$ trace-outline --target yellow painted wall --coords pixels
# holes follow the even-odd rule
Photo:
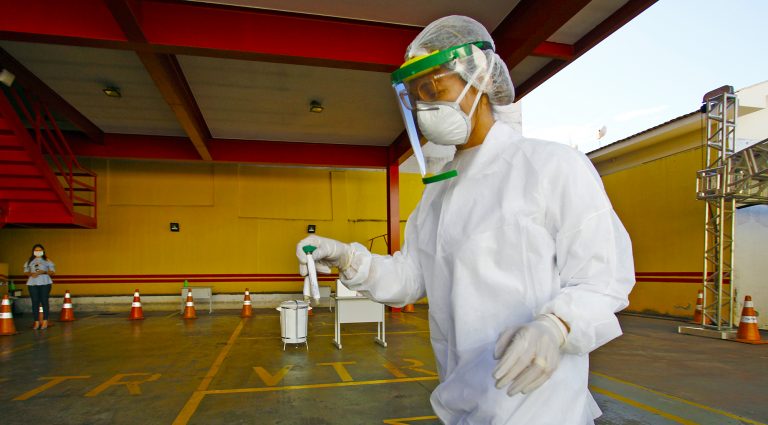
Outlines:
[[[0,229],[0,262],[9,264],[11,275],[22,275],[22,267],[35,243],[42,243],[61,275],[108,275],[107,280],[121,278],[125,283],[94,283],[70,285],[69,289],[78,295],[104,295],[132,293],[134,288],[140,288],[143,294],[176,294],[183,280],[166,283],[146,283],[146,275],[223,274],[297,274],[295,245],[306,233],[307,224],[316,224],[318,235],[368,244],[368,240],[386,233],[386,176],[384,171],[260,167],[247,165],[90,159],[83,163],[98,174],[98,228],[93,230],[73,229]],[[214,292],[241,292],[246,285],[253,292],[294,292],[300,290],[302,282],[298,279],[288,282],[213,282]],[[417,175],[403,174],[401,178],[401,219],[405,220],[420,198],[423,185]],[[382,237],[372,247],[375,253],[387,253]],[[179,222],[181,231],[175,234],[169,231],[169,222]],[[54,285],[54,294],[64,293],[64,285]],[[135,280],[125,275],[140,275]]]
[[[702,273],[703,265],[704,203],[695,198],[696,173],[702,166],[700,148],[690,149],[660,158],[653,159],[659,148],[655,147],[645,152],[647,161],[637,155],[644,154],[636,152],[622,159],[636,161],[632,167],[603,177],[604,184],[615,209],[628,231],[632,240],[636,271],[640,280],[652,280],[648,282],[638,282],[630,296],[630,311],[679,316],[692,316],[697,292],[701,287],[700,276],[642,276],[646,274],[677,272]],[[665,141],[666,147],[690,145],[690,139],[698,137],[698,133],[691,133],[677,138]],[[664,282],[659,279],[688,280],[699,279],[699,282]]]

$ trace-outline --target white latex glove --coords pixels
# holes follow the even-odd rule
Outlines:
[[[297,244],[296,254],[299,262],[300,274],[307,277],[308,272],[306,255],[302,248],[308,245],[317,247],[311,254],[314,260],[317,271],[321,273],[331,273],[331,267],[338,267],[340,272],[349,267],[352,259],[353,249],[350,245],[331,239],[313,235],[305,238]]]
[[[507,393],[510,397],[520,392],[524,394],[532,392],[545,382],[554,372],[558,366],[561,354],[561,348],[564,344],[567,336],[567,329],[561,320],[552,314],[546,314],[538,317],[533,321],[517,329],[505,331],[499,338],[496,345],[494,357],[499,361],[493,373],[497,389],[501,389],[509,386]]]

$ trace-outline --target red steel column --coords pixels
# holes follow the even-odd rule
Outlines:
[[[388,252],[391,256],[400,249],[400,209],[399,186],[399,164],[397,158],[393,158],[394,155],[389,154],[387,169],[387,221]],[[400,312],[402,308],[390,307],[392,312]]]

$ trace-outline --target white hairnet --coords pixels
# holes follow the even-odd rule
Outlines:
[[[429,24],[412,42],[406,50],[405,60],[468,43],[482,41],[490,43],[495,48],[494,42],[485,27],[477,21],[468,17],[454,15],[441,18]],[[502,59],[492,50],[484,50],[485,60],[479,60],[473,55],[445,65],[447,68],[457,70],[464,80],[486,93],[492,105],[508,105],[514,101],[514,88],[507,68]],[[491,68],[485,76],[472,78],[479,67],[484,67],[489,63]]]

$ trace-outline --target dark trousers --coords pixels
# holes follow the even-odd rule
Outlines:
[[[32,305],[32,315],[34,321],[38,321],[40,304],[42,305],[43,311],[43,320],[48,320],[49,314],[49,295],[53,286],[49,284],[50,285],[38,285],[28,286],[28,290],[30,294]]]

